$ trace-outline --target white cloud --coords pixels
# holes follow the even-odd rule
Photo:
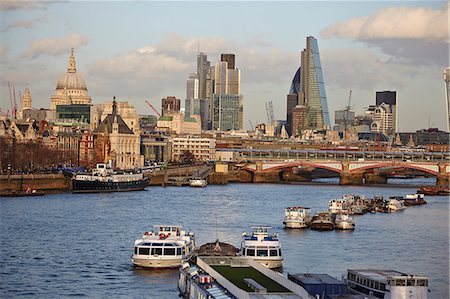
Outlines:
[[[349,38],[360,40],[383,39],[419,39],[427,41],[434,41],[443,42],[448,41],[448,5],[445,5],[441,10],[434,10],[426,8],[392,7],[383,9],[379,11],[372,16],[367,16],[356,18],[330,25],[321,32],[321,35],[328,38],[334,37]]]
[[[38,24],[43,22],[47,20],[47,15],[43,15],[43,16],[30,20],[24,20],[16,21],[6,26],[2,31],[5,32],[15,28],[25,28],[30,29],[34,27]]]
[[[89,39],[83,36],[79,33],[72,33],[63,38],[49,39],[45,39],[37,40],[31,43],[23,54],[23,56],[29,59],[37,57],[41,55],[48,55],[55,56],[67,53],[69,48],[77,48],[84,45],[88,43]]]
[[[45,9],[49,6],[56,3],[63,2],[67,2],[67,0],[57,1],[59,0],[49,1],[38,1],[16,0],[3,0],[1,1],[0,2],[0,10],[10,11],[11,10],[28,10]]]

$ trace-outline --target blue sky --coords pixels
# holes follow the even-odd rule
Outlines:
[[[220,53],[230,52],[236,54],[236,66],[241,69],[241,91],[244,97],[244,117],[246,126],[266,121],[264,101],[273,101],[276,119],[285,119],[286,97],[293,76],[300,63],[299,55],[309,34],[318,38],[331,118],[334,119],[334,111],[347,105],[349,90],[352,89],[352,104],[358,113],[374,102],[375,92],[382,90],[398,90],[399,131],[411,131],[432,126],[446,130],[443,73],[444,67],[448,65],[448,5],[446,1],[354,1],[310,1],[266,2],[172,1],[63,1],[49,2],[1,1],[0,6],[0,63],[2,71],[0,77],[0,106],[4,111],[9,109],[8,80],[23,93],[24,86],[29,85],[35,108],[48,107],[58,79],[66,71],[70,48],[74,47],[78,71],[85,80],[94,103],[101,103],[115,96],[120,100],[130,101],[141,114],[153,114],[144,101],[149,100],[158,108],[163,97],[173,94],[184,101],[186,79],[195,69],[198,44],[213,64],[220,58]]]

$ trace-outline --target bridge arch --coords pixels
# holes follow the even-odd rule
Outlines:
[[[276,164],[272,167],[271,168],[268,164],[263,170],[263,172],[269,172],[274,171],[301,166],[310,167],[329,170],[335,172],[339,174],[342,172],[342,164],[338,162],[337,164],[336,162],[330,163],[324,162],[320,163],[316,162],[288,162],[290,163],[280,164]]]
[[[386,167],[399,168],[412,169],[422,171],[437,176],[439,173],[439,166],[435,164],[429,163],[431,164],[423,164],[425,163],[418,164],[403,162],[405,163],[399,162],[383,162],[379,163],[373,163],[364,165],[364,164],[353,163],[349,166],[350,170],[350,173],[355,174],[360,173],[364,173],[368,170]],[[359,168],[358,165],[362,165]]]

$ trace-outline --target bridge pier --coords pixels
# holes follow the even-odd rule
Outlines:
[[[339,183],[341,185],[362,185],[363,183],[363,174],[359,174],[341,173]]]
[[[439,174],[437,175],[436,182],[436,186],[443,186],[447,187],[449,186],[450,178],[446,171],[447,167],[447,164],[443,163],[439,163],[438,165],[439,169]]]
[[[280,182],[280,179],[279,172],[269,172],[255,171],[253,174],[253,183],[276,183]]]
[[[387,176],[378,174],[377,174],[368,173],[364,174],[364,183],[367,184],[386,184],[387,182]]]

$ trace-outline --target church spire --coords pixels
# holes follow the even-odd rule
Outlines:
[[[75,73],[76,71],[76,66],[75,59],[73,51],[75,49],[71,48],[71,54],[69,59],[68,70],[69,73]]]

